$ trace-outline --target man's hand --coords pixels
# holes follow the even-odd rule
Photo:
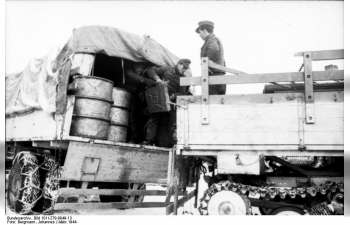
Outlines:
[[[175,100],[176,98],[174,94],[171,94],[169,97],[170,100]]]
[[[157,83],[150,79],[146,79],[145,77],[144,82],[147,86],[148,87],[152,87],[157,85]]]
[[[156,83],[159,85],[168,86],[169,81],[164,81],[160,79],[157,79]]]

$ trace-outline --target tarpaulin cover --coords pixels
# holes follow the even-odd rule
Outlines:
[[[6,77],[6,115],[25,112],[34,109],[41,109],[47,112],[55,112],[56,108],[56,88],[58,81],[62,79],[59,69],[72,57],[74,53],[101,53],[109,56],[122,58],[137,62],[150,62],[158,66],[175,66],[179,58],[148,36],[142,37],[116,28],[101,26],[87,26],[74,30],[72,36],[60,52],[57,48],[51,49],[47,55],[42,59],[33,59],[23,71],[19,73],[11,74]]]
[[[59,52],[59,48],[52,48],[43,59],[32,59],[22,72],[11,74],[6,77],[6,115],[17,113],[22,113],[30,111],[34,109],[41,109],[47,112],[55,112],[56,86],[58,83],[58,72],[53,70],[55,63],[55,58]]]

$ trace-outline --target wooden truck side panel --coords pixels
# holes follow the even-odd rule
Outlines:
[[[292,146],[296,149],[303,146],[307,148],[311,146],[316,145],[328,150],[339,150],[339,147],[343,148],[344,142],[343,132],[344,132],[344,92],[317,92],[314,97],[315,119],[316,122],[312,124],[305,124],[305,105],[303,93],[289,93],[267,94],[211,96],[209,101],[209,117],[210,121],[208,125],[202,123],[201,118],[202,108],[200,96],[188,97],[183,96],[178,100],[178,104],[187,106],[188,108],[179,107],[177,113],[177,118],[178,128],[177,133],[179,145],[189,146],[194,150],[196,145],[211,145],[234,146],[242,146],[262,147],[268,145],[272,151],[274,146]]]
[[[110,145],[86,143],[71,141],[69,145],[62,175],[62,179],[67,180],[92,181],[113,182],[149,182],[158,183],[161,181],[166,182],[168,166],[168,162],[169,152],[163,151],[141,150],[135,147],[134,149],[121,146],[114,146]]]
[[[56,122],[54,113],[49,113],[39,110],[26,115],[6,118],[6,141],[15,141],[38,140],[54,140],[56,136]]]

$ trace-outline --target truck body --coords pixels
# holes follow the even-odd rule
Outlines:
[[[181,85],[201,85],[202,96],[182,96],[177,99],[178,108],[177,112],[178,138],[177,151],[178,155],[199,157],[212,165],[212,174],[205,177],[209,187],[204,194],[200,208],[201,214],[232,214],[239,209],[250,215],[249,204],[246,204],[248,196],[252,205],[260,207],[261,214],[306,213],[300,209],[313,211],[313,207],[322,202],[343,204],[344,160],[344,71],[338,70],[312,71],[312,61],[343,59],[344,50],[301,52],[296,55],[303,57],[304,72],[265,74],[249,74],[215,64],[206,58],[202,58],[202,77],[181,78]],[[266,86],[263,94],[224,95],[209,95],[207,86],[217,84],[248,84],[251,83],[273,83]],[[208,68],[216,68],[236,75],[208,76]],[[253,198],[257,194],[262,198],[271,202],[258,202]],[[326,193],[333,192],[339,193],[338,197],[325,197]],[[280,205],[274,205],[277,200]],[[334,186],[329,189],[329,184]],[[235,192],[236,196],[229,192]]]
[[[149,37],[141,37],[115,28],[98,26],[88,26],[75,30],[72,37],[54,59],[47,57],[41,60],[32,61],[22,73],[7,77],[6,134],[6,149],[8,157],[7,169],[11,168],[7,193],[7,201],[10,208],[20,214],[30,214],[34,212],[49,214],[58,209],[87,208],[91,209],[118,208],[166,207],[166,214],[177,213],[177,195],[185,196],[180,202],[184,203],[195,195],[196,191],[189,193],[185,190],[188,186],[192,187],[199,174],[196,169],[188,170],[194,161],[192,157],[177,157],[173,148],[140,145],[103,139],[73,135],[71,131],[76,98],[72,91],[74,84],[75,76],[93,76],[109,80],[115,87],[123,88],[124,70],[134,62],[144,62],[151,66],[174,66],[179,58]],[[143,197],[148,195],[168,197],[164,202],[143,202]],[[48,176],[43,170],[42,165],[51,164],[55,165],[50,170],[51,184],[47,185],[43,177]],[[41,173],[27,176],[19,176],[28,167],[27,162],[32,162],[31,166]],[[99,195],[102,203],[84,203],[86,196]],[[146,190],[146,183],[167,187],[166,191]],[[34,191],[22,181],[28,178],[39,191]],[[79,195],[76,203],[66,203],[71,195]],[[33,196],[29,199],[24,199],[23,190]],[[176,195],[176,202],[170,202],[170,197]],[[46,196],[47,203],[41,203],[42,196]],[[49,206],[44,210],[38,208]],[[42,157],[43,164],[39,164]]]

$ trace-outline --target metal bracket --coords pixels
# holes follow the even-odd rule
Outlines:
[[[304,57],[303,55],[304,61],[304,65],[305,93],[305,97],[306,117],[306,122],[307,124],[311,124],[315,123],[315,118],[314,99],[313,83],[312,64],[312,54],[309,52],[304,52]]]
[[[210,106],[209,99],[209,68],[208,70],[209,65],[209,61],[208,57],[203,57],[201,61],[201,66],[202,66],[201,70],[202,78],[202,114],[201,121],[203,125],[208,125],[209,123],[209,104]]]

